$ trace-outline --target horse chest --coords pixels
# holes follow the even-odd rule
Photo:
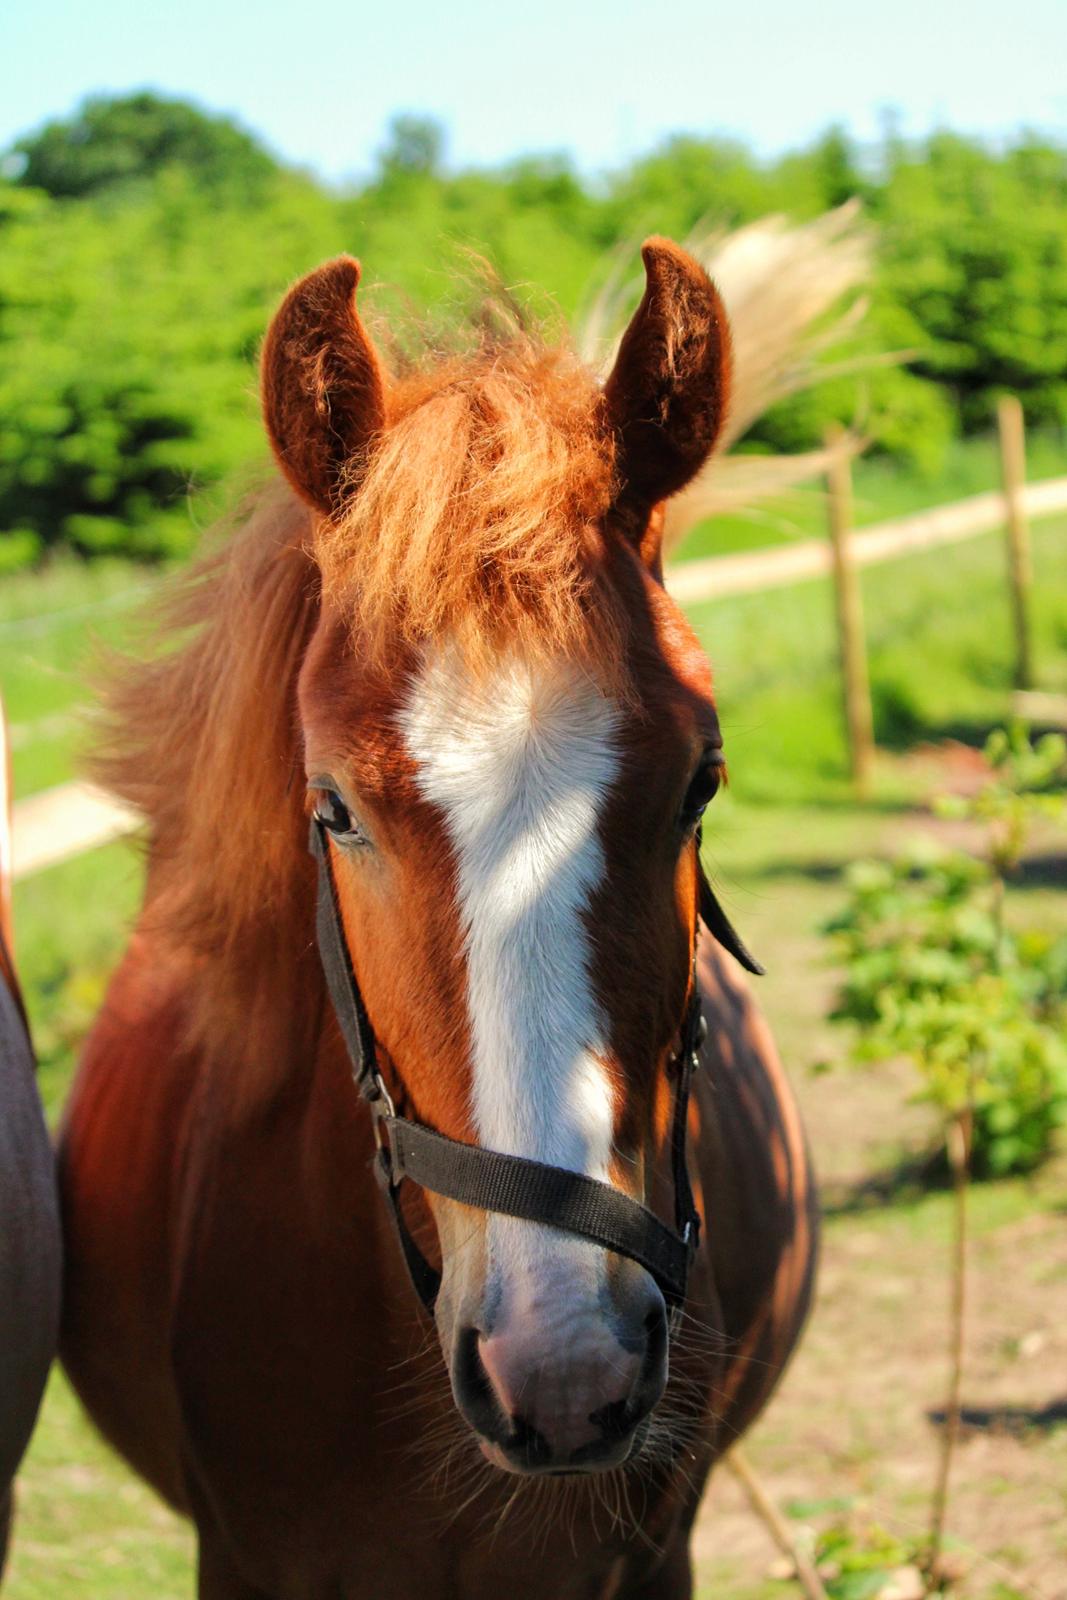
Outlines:
[[[183,1424],[190,1498],[202,1541],[242,1552],[242,1571],[270,1600],[476,1600],[505,1591],[516,1600],[609,1600],[632,1565],[648,1563],[647,1529],[657,1522],[668,1535],[678,1523],[684,1499],[681,1474],[649,1485],[645,1539],[632,1545],[620,1535],[610,1493],[590,1491],[587,1503],[548,1484],[515,1483],[487,1466],[455,1415],[446,1370],[405,1278],[374,1187],[363,1182],[371,1154],[340,1108],[326,1099],[247,1131],[199,1165],[199,1223],[187,1237],[170,1338]],[[314,1149],[315,1182],[307,1182],[307,1153]],[[540,1547],[537,1563],[529,1562],[531,1539]]]

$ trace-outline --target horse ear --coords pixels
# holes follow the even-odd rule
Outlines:
[[[659,553],[645,550],[656,522],[662,531],[662,518],[649,518],[653,507],[685,486],[706,462],[725,421],[733,360],[728,320],[721,298],[705,271],[679,245],[656,236],[643,243],[642,254],[646,271],[646,292],[622,339],[615,365],[604,389],[609,420],[619,442],[620,489],[615,509],[651,566]]]
[[[320,512],[333,513],[353,484],[351,463],[366,451],[383,427],[385,415],[384,385],[378,358],[354,306],[355,291],[361,274],[358,261],[344,255],[323,265],[299,281],[289,292],[269,327],[263,350],[261,385],[265,424],[278,464],[298,494]]]

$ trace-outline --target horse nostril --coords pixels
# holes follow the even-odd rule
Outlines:
[[[460,1330],[456,1340],[451,1376],[453,1392],[458,1407],[468,1418],[478,1432],[491,1439],[499,1439],[507,1434],[507,1419],[502,1416],[489,1376],[482,1362],[479,1347],[481,1336],[477,1328],[468,1327]]]
[[[667,1374],[668,1323],[662,1295],[647,1289],[618,1310],[618,1327],[592,1315],[568,1329],[567,1338],[546,1337],[536,1318],[519,1318],[486,1336],[473,1326],[457,1329],[451,1365],[452,1386],[458,1409],[482,1441],[483,1448],[496,1447],[489,1459],[514,1471],[601,1470],[624,1460],[640,1426],[662,1396]]]
[[[668,1347],[668,1319],[664,1302],[660,1297],[645,1318],[646,1348],[643,1369],[645,1374],[653,1374],[665,1367]]]
[[[610,1444],[623,1439],[632,1431],[633,1421],[630,1397],[609,1403],[590,1414],[588,1419],[599,1431],[600,1437],[582,1450],[576,1451],[571,1459],[578,1459],[592,1454],[604,1444]]]
[[[452,1386],[457,1405],[478,1433],[489,1442],[505,1448],[511,1458],[528,1470],[544,1469],[550,1465],[554,1454],[550,1443],[529,1420],[518,1414],[508,1414],[509,1397],[506,1389],[497,1390],[482,1358],[482,1336],[477,1328],[467,1327],[457,1335],[452,1371]]]

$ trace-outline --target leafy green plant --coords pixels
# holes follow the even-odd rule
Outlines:
[[[846,971],[832,1019],[857,1025],[853,1056],[863,1062],[907,1055],[919,1068],[918,1098],[934,1106],[943,1119],[969,1115],[972,1171],[979,1176],[999,1176],[1032,1168],[1047,1154],[1055,1129],[1067,1120],[1067,989],[1064,985],[1067,939],[1002,927],[998,914],[1000,879],[983,863],[956,851],[916,850],[892,863],[861,862],[850,873],[847,909],[829,925]]]
[[[853,1056],[860,1061],[903,1055],[919,1072],[919,1096],[937,1109],[955,1191],[949,1336],[949,1388],[931,1520],[927,1572],[938,1577],[951,1462],[959,1427],[966,1297],[967,1189],[975,1165],[995,1174],[1032,1166],[1048,1152],[1056,1127],[1067,1121],[1067,938],[1017,930],[1006,914],[1007,885],[1022,857],[1034,821],[1063,819],[1067,811],[1060,788],[1067,752],[1063,738],[1051,734],[1032,745],[1022,728],[993,734],[985,748],[990,777],[974,797],[942,801],[940,812],[985,830],[982,856],[927,847],[893,863],[863,862],[851,870],[847,906],[826,928],[846,971],[834,1017],[856,1027]]]
[[[919,1577],[917,1562],[921,1554],[910,1541],[903,1541],[875,1523],[845,1518],[835,1522],[818,1534],[814,1549],[814,1559],[830,1600],[877,1600],[888,1592],[913,1597],[926,1591]]]
[[[747,445],[778,451],[813,448],[831,421],[859,425],[876,454],[940,489],[958,434],[987,432],[999,392],[1019,394],[1031,428],[1044,428],[1059,472],[1067,402],[1067,147],[1028,134],[1002,150],[941,132],[912,147],[890,137],[879,161],[864,161],[839,129],[769,164],[735,141],[676,136],[591,186],[561,157],[531,157],[496,170],[457,170],[445,160],[443,129],[420,116],[395,119],[368,182],[340,193],[285,165],[232,120],[149,91],[91,100],[0,150],[0,542],[7,571],[63,545],[89,556],[120,548],[143,558],[169,555],[191,541],[183,503],[186,485],[212,484],[261,454],[253,364],[268,312],[292,277],[345,248],[366,262],[365,304],[372,303],[374,278],[393,284],[397,301],[433,318],[455,295],[455,268],[470,248],[487,255],[524,303],[537,282],[568,317],[604,270],[604,253],[654,230],[684,238],[696,227],[737,225],[775,212],[807,220],[857,194],[877,229],[870,314],[826,367],[822,384],[785,399],[756,421]],[[903,363],[866,368],[858,382],[852,363],[875,350],[913,352]]]
[[[193,104],[142,90],[122,97],[89,97],[72,116],[52,121],[15,144],[19,182],[62,199],[79,198],[134,182],[173,165],[187,168],[210,193],[223,188],[242,193],[260,189],[277,167],[258,141],[228,117],[209,114]]]
[[[1056,938],[1043,930],[1019,929],[1005,917],[1005,891],[1034,820],[1064,815],[1064,798],[1051,786],[1064,761],[1064,741],[1051,735],[1032,747],[1021,732],[994,734],[985,749],[991,777],[974,798],[939,801],[941,815],[981,823],[986,833],[983,857],[924,842],[893,862],[858,862],[849,873],[847,906],[826,927],[845,972],[832,1018],[855,1025],[853,1057],[862,1063],[906,1055],[919,1069],[918,1097],[934,1106],[944,1121],[967,1117],[971,1171],[985,1177],[1030,1169],[1047,1154],[1056,1129],[1067,1121],[1067,933]]]

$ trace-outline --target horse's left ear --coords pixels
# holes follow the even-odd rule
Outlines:
[[[622,339],[616,362],[604,390],[609,422],[618,437],[620,489],[616,504],[616,514],[651,566],[659,559],[657,527],[662,530],[662,515],[652,515],[655,506],[684,487],[704,465],[719,434],[727,412],[733,356],[728,321],[721,298],[705,271],[690,255],[668,239],[652,237],[641,248],[646,271],[646,292]]]
[[[354,485],[353,467],[368,451],[385,420],[384,385],[379,360],[355,308],[355,293],[361,273],[358,261],[345,255],[327,263],[305,277],[290,290],[270,325],[262,353],[261,380],[264,420],[278,463],[297,492],[320,512],[333,513]]]

